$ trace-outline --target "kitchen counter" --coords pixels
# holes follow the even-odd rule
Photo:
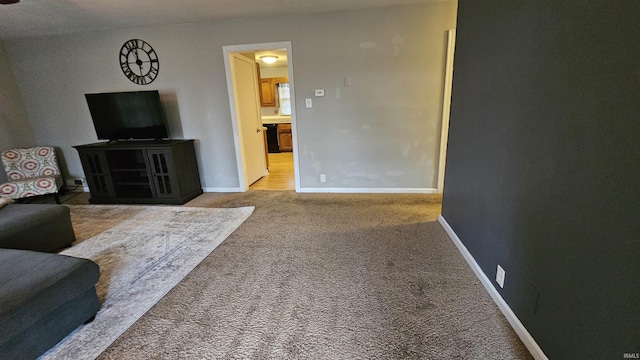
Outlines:
[[[276,124],[287,123],[291,123],[291,116],[277,116],[273,115],[275,116],[262,116],[262,124]]]

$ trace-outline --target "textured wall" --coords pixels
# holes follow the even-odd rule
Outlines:
[[[209,188],[238,188],[238,179],[222,50],[222,46],[292,40],[298,114],[297,123],[302,187],[381,188],[436,188],[436,183],[446,37],[445,30],[455,27],[456,2],[442,2],[432,4],[299,16],[265,17],[183,25],[131,29],[7,41],[16,74],[37,140],[62,147],[70,175],[83,176],[79,158],[71,146],[95,141],[96,137],[83,94],[95,92],[159,89],[169,105],[170,129],[173,137],[198,138],[197,150],[203,186]],[[118,64],[118,52],[123,43],[132,38],[141,38],[153,46],[160,58],[160,74],[152,85],[143,87],[132,84],[123,75]],[[313,109],[304,109],[304,99],[320,88],[326,89],[326,97],[316,100]],[[345,76],[351,77],[353,85],[347,88],[343,85]],[[327,182],[319,184],[319,173],[327,174]]]
[[[640,40],[640,3],[630,1],[590,1],[588,6],[580,1],[531,0],[527,1],[460,1],[459,7],[452,103],[443,206],[443,215],[489,278],[494,279],[498,263],[506,270],[505,287],[497,289],[550,359],[615,359],[640,352],[640,234],[638,206],[640,202],[640,151],[638,145],[640,102],[640,58],[637,44]]]

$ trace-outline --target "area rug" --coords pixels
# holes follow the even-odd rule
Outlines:
[[[255,207],[227,208],[223,209],[153,206],[69,206],[77,241],[72,247],[60,253],[66,255],[91,259],[100,266],[101,276],[96,288],[102,307],[93,322],[80,327],[40,358],[45,359],[94,359],[179,282],[248,218]]]

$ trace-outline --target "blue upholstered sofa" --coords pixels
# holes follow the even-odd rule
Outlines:
[[[55,252],[75,241],[68,208],[62,205],[44,204],[12,204],[0,208],[0,359],[35,359],[56,344],[77,327],[93,319],[100,308],[100,304],[95,289],[99,276],[99,266],[90,260],[55,254]]]

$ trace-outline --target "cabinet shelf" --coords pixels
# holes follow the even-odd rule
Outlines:
[[[90,203],[149,203],[182,204],[203,193],[200,182],[193,140],[167,140],[148,142],[119,142],[114,144],[102,143],[74,146],[79,154],[91,194]]]

